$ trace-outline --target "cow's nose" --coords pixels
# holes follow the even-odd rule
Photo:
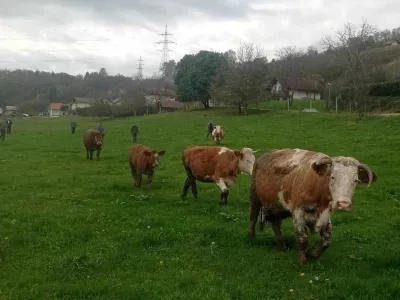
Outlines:
[[[350,201],[346,200],[344,201],[338,201],[337,204],[337,209],[341,211],[351,211],[352,209],[352,203]]]

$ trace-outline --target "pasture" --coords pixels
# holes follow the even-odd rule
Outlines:
[[[105,139],[99,162],[87,160],[82,141],[84,130],[97,126],[96,119],[75,118],[78,125],[76,135],[69,132],[69,118],[15,120],[13,131],[0,146],[0,299],[265,299],[397,299],[400,292],[400,156],[400,119],[383,117],[357,121],[356,116],[291,112],[268,112],[251,116],[239,116],[220,110],[186,112],[104,121]],[[179,198],[186,175],[182,166],[181,153],[189,145],[214,145],[211,139],[206,139],[206,126],[210,119],[216,124],[224,125],[226,135],[221,145],[233,148],[251,147],[260,150],[255,157],[270,149],[290,147],[322,151],[331,156],[342,155],[355,157],[372,168],[379,179],[368,188],[357,188],[351,213],[333,213],[333,244],[320,259],[305,266],[298,266],[294,231],[290,219],[283,222],[283,233],[291,249],[285,253],[276,253],[273,233],[269,226],[257,233],[255,242],[248,241],[249,212],[248,195],[249,176],[242,176],[230,190],[227,207],[220,207],[218,203],[220,190],[216,185],[198,183],[199,199],[194,201],[190,191],[185,202]],[[154,177],[152,189],[133,187],[127,160],[127,151],[131,144],[130,127],[134,122],[139,126],[138,142],[158,150],[167,150]],[[320,236],[312,235],[310,245]]]

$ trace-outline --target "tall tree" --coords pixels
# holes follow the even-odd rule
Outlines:
[[[269,75],[267,65],[267,60],[260,48],[250,43],[241,45],[235,55],[232,51],[225,53],[224,56],[225,60],[218,73],[213,88],[213,96],[218,98],[228,104],[237,106],[239,114],[248,114],[248,106],[252,103],[257,103],[263,100],[267,99]]]
[[[206,51],[203,50],[195,55],[185,55],[178,63],[176,68],[175,83],[177,87],[176,90],[178,98],[184,102],[200,100],[205,108],[209,108],[210,92],[217,70],[223,62],[223,58],[221,53]]]
[[[354,100],[359,112],[359,116],[362,117],[367,109],[367,100],[366,96],[369,90],[366,83],[370,83],[371,77],[371,67],[369,64],[371,60],[371,54],[362,51],[365,49],[365,44],[368,40],[370,36],[376,35],[377,29],[368,23],[364,18],[359,26],[348,22],[342,29],[337,30],[334,36],[326,36],[323,40],[324,47],[335,49],[338,54],[346,60],[346,66],[341,75],[339,81],[339,94],[343,86],[346,86],[349,93]]]

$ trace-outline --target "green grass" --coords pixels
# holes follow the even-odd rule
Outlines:
[[[68,127],[69,119],[43,119],[15,120],[13,133],[0,143],[0,299],[284,299],[398,299],[400,292],[400,157],[400,118],[372,118],[358,122],[356,117],[330,114],[271,112],[246,117],[216,109],[178,114],[169,114],[103,122],[106,132],[104,148],[99,162],[86,160],[81,140],[84,130],[95,127],[96,120],[76,118],[79,128],[73,136]],[[226,209],[218,205],[219,189],[215,185],[199,183],[199,199],[195,202],[189,192],[186,202],[179,199],[185,177],[181,159],[182,150],[189,145],[213,145],[212,141],[205,138],[208,119],[225,127],[226,137],[222,144],[232,148],[250,147],[262,149],[257,156],[268,149],[290,147],[322,151],[330,155],[354,156],[371,167],[378,174],[378,181],[369,188],[358,188],[354,198],[353,213],[334,213],[333,218],[333,244],[320,259],[302,267],[297,264],[296,246],[291,220],[284,221],[284,235],[291,248],[287,253],[276,253],[272,230],[268,227],[251,242],[247,239],[249,214],[248,195],[249,176],[242,176],[232,188]],[[139,142],[166,153],[154,177],[153,188],[133,188],[127,161],[127,151],[131,144],[130,127],[134,121],[140,126]]]

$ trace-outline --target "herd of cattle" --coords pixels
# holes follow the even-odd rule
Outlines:
[[[251,181],[249,190],[250,210],[250,217],[249,236],[254,237],[257,220],[260,216],[260,229],[262,230],[265,223],[269,222],[275,235],[277,251],[282,251],[287,249],[282,235],[281,228],[282,219],[292,217],[296,235],[298,248],[298,264],[306,264],[308,258],[319,258],[331,244],[332,225],[331,218],[332,210],[345,211],[351,211],[353,194],[357,185],[369,185],[377,180],[377,176],[371,168],[352,157],[330,157],[323,153],[299,149],[290,149],[272,150],[263,154],[256,160],[254,155],[255,151],[250,148],[235,150],[219,146],[189,146],[183,151],[182,156],[183,165],[187,175],[181,197],[185,198],[190,187],[194,198],[198,198],[196,181],[207,183],[214,183],[221,189],[220,200],[220,205],[226,205],[230,186],[235,183],[238,175],[243,174],[251,176]],[[142,175],[147,175],[147,184],[151,185],[155,169],[159,164],[159,158],[164,155],[166,151],[157,151],[140,144],[136,144],[129,149],[128,160],[134,185],[140,188],[142,180]],[[98,160],[103,142],[103,136],[99,131],[89,130],[84,135],[84,145],[86,149],[88,159],[93,159],[93,153],[96,149]],[[223,126],[214,126],[212,133],[213,140],[219,145],[224,136]],[[320,234],[320,238],[308,251],[308,231]]]

